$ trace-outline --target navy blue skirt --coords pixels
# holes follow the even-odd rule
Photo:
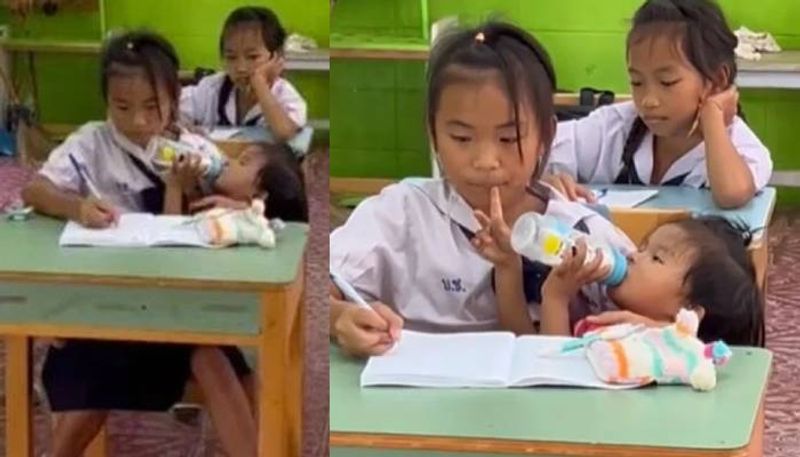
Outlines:
[[[166,411],[183,398],[185,386],[191,377],[191,355],[196,346],[179,344],[157,344],[133,342],[117,342],[90,340],[68,340],[63,348],[49,347],[41,378],[52,410],[57,412],[83,410]],[[240,378],[252,373],[240,350],[234,347],[222,347],[223,351]]]

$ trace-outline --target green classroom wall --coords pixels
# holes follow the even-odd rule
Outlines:
[[[397,178],[413,174],[426,175],[431,172],[424,126],[424,62],[333,60],[331,80],[331,116],[335,124],[331,132],[331,174],[335,176]],[[547,48],[555,64],[560,90],[574,90],[587,86],[611,89],[618,93],[629,93],[624,57],[624,42],[630,19],[641,0],[559,0],[428,0],[428,15],[431,21],[458,14],[464,22],[473,22],[493,16],[515,21],[535,34]],[[796,126],[800,120],[800,91],[782,90],[742,89],[741,100],[749,123],[771,150],[777,169],[800,169],[800,155],[794,151]],[[333,10],[332,33],[341,34],[420,35],[423,3],[419,0],[340,0]],[[736,28],[743,24],[754,30],[769,30],[784,49],[800,48],[800,2],[781,0],[726,0],[721,2],[732,27]],[[782,196],[791,196],[790,192],[781,192]]]
[[[181,68],[191,70],[199,66],[219,69],[218,36],[225,18],[230,11],[241,5],[261,5],[270,7],[276,12],[289,33],[295,32],[314,38],[320,47],[327,48],[329,33],[329,0],[310,0],[303,2],[292,0],[249,1],[243,0],[98,0],[98,10],[86,12],[62,11],[50,18],[38,13],[23,21],[10,17],[6,8],[0,9],[0,22],[10,25],[12,38],[23,38],[62,41],[100,41],[105,31],[127,28],[145,27],[163,34],[175,45],[181,60]],[[56,54],[35,54],[34,60],[38,105],[41,119],[47,123],[79,124],[89,120],[104,117],[104,108],[99,86],[98,55]],[[308,101],[310,118],[328,118],[329,85],[327,73],[294,71],[288,76]],[[19,54],[12,57],[15,76],[26,87],[30,87],[29,61],[26,55]]]

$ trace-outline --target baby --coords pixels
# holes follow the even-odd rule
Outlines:
[[[265,200],[265,214],[267,218],[279,218],[290,221],[307,221],[307,206],[301,169],[290,149],[282,144],[254,143],[245,148],[238,157],[227,161],[216,148],[197,148],[190,152],[186,152],[187,145],[181,145],[165,140],[156,146],[159,150],[155,152],[154,166],[162,171],[165,184],[163,208],[164,214],[179,214],[217,207],[240,209],[250,208],[254,199]]]

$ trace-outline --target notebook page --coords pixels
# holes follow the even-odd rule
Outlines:
[[[66,224],[59,241],[60,246],[93,246],[116,247],[142,247],[150,245],[151,235],[147,228],[152,225],[154,215],[143,213],[127,213],[121,215],[117,224],[104,229],[93,229],[84,227],[76,222],[70,221]]]
[[[209,245],[202,236],[197,223],[193,221],[193,216],[167,215],[154,216],[154,218],[149,229],[151,233],[151,244],[155,246],[192,246],[207,247]]]
[[[507,385],[515,337],[511,333],[499,332],[437,334],[423,333],[404,330],[400,340],[387,354],[370,358],[361,376],[361,386],[394,385],[425,387],[503,387]]]
[[[643,190],[622,190],[604,189],[596,192],[598,199],[598,203],[609,207],[628,208],[633,208],[658,194],[658,190],[649,189]]]
[[[554,355],[564,342],[574,339],[570,337],[546,336],[536,335],[519,337],[516,342],[511,371],[511,384],[515,386],[533,386],[540,385],[586,387],[609,389],[620,389],[631,388],[631,386],[616,385],[604,383],[595,374],[582,349],[576,350],[563,354]]]
[[[242,129],[233,127],[216,127],[208,133],[209,138],[214,141],[223,141],[228,140],[240,134]]]

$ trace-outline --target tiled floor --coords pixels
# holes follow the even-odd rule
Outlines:
[[[776,215],[770,231],[770,240],[773,257],[769,274],[767,326],[768,345],[775,353],[775,364],[767,396],[765,456],[774,457],[800,456],[800,382],[800,356],[796,351],[800,344],[800,222],[800,212],[785,212]],[[111,429],[114,455],[124,457],[206,457],[215,455],[211,428],[206,420],[195,426],[181,425],[165,414],[118,414],[113,419]],[[323,455],[327,445],[328,380],[327,343],[328,314],[324,305],[324,289],[313,287],[308,295],[306,329],[307,352],[306,363],[305,442],[304,455]],[[308,283],[324,284],[327,259],[327,238],[329,214],[327,191],[328,155],[317,155],[309,165],[307,177],[311,208],[312,228],[309,255]],[[25,172],[0,159],[0,207],[7,203],[27,178]],[[46,418],[41,414],[37,417],[38,437],[45,437]],[[0,433],[0,445],[4,437]]]
[[[169,414],[142,414],[120,413],[112,416],[110,431],[112,439],[111,455],[115,457],[211,457],[222,454],[218,451],[209,420],[203,416],[197,425],[188,425],[175,421]],[[328,412],[328,388],[327,340],[328,315],[324,300],[325,287],[309,287],[307,292],[306,313],[306,344],[304,426],[304,456],[323,456],[327,450]],[[310,156],[307,169],[307,179],[312,225],[308,254],[307,284],[324,284],[327,263],[328,205],[327,195],[328,181],[328,157],[324,152]],[[21,187],[29,177],[30,173],[12,164],[9,160],[0,158],[0,209],[17,197]],[[37,454],[45,449],[48,424],[48,419],[42,408],[37,408]],[[3,432],[4,414],[0,423],[0,456],[4,456],[2,446],[5,436]],[[0,358],[0,387],[2,383],[4,358]]]

